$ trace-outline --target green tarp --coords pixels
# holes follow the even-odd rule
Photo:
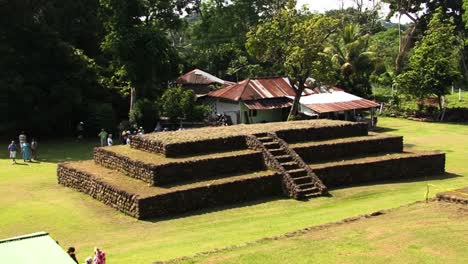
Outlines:
[[[0,240],[0,263],[25,264],[76,264],[61,247],[45,232],[36,233],[2,240]]]

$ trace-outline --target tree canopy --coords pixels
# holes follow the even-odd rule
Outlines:
[[[442,104],[441,97],[448,93],[449,86],[461,75],[458,69],[458,61],[457,50],[453,48],[455,43],[455,38],[454,34],[455,26],[452,18],[443,18],[442,9],[438,9],[430,21],[427,29],[421,40],[417,42],[413,52],[410,57],[408,67],[405,71],[396,78],[396,82],[399,87],[408,93],[420,99],[424,98],[428,95],[436,95],[439,99],[439,105],[442,109]]]
[[[396,14],[407,17],[413,22],[406,25],[392,24],[379,15],[381,4],[376,4],[366,9],[359,0],[355,6],[328,11],[324,14],[316,14],[305,8],[299,9],[295,0],[205,0],[2,0],[0,6],[0,108],[4,114],[0,123],[0,133],[9,136],[23,129],[46,136],[54,132],[73,135],[77,122],[84,121],[89,132],[99,129],[101,125],[110,130],[119,122],[128,120],[150,128],[160,114],[172,112],[160,101],[168,87],[173,87],[176,77],[194,68],[199,68],[226,80],[239,81],[248,78],[270,76],[286,76],[298,90],[291,116],[297,113],[299,97],[305,88],[305,80],[310,77],[315,81],[314,85],[331,84],[365,97],[371,97],[373,85],[390,87],[394,80],[408,93],[419,98],[431,95],[443,96],[452,81],[456,81],[461,71],[468,81],[468,62],[466,38],[468,0],[419,0],[415,1],[385,0],[379,1],[390,6],[388,17]],[[178,117],[194,118],[179,111]],[[424,78],[431,81],[419,82]]]
[[[305,82],[307,78],[311,77],[315,79],[317,84],[329,82],[333,78],[333,74],[330,57],[325,52],[325,48],[329,37],[336,29],[337,21],[324,15],[314,15],[297,11],[293,5],[289,5],[273,16],[270,20],[266,20],[248,33],[246,46],[250,54],[251,54],[261,61],[273,63],[284,69],[284,73],[288,76],[293,85],[297,84],[297,88],[293,106],[290,113],[290,117],[297,115],[299,99],[305,87]]]

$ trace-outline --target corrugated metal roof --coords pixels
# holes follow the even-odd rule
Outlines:
[[[342,91],[335,91],[337,92],[315,94],[301,97],[300,104],[318,113],[336,112],[349,110],[360,109],[365,109],[379,106],[379,104],[373,101],[362,98]]]
[[[244,100],[242,101],[261,99],[270,98],[274,98],[290,96],[295,96],[295,90],[291,86],[287,78],[279,77],[271,77],[273,78],[268,78],[248,79],[238,83],[209,93],[208,96],[227,99],[230,100],[235,101]]]
[[[177,78],[176,83],[183,84],[198,84],[205,85],[214,84],[229,85],[234,84],[234,83],[223,80],[215,76],[203,71],[198,69],[195,69]]]
[[[75,263],[63,249],[45,232],[40,232],[33,234],[1,240],[0,243],[0,258],[6,262],[4,263],[27,264],[33,263],[40,264],[52,263],[75,264]]]
[[[291,107],[292,105],[292,100],[288,98],[284,97],[280,98],[272,98],[253,100],[247,101],[243,101],[246,106],[246,107],[252,110],[265,110],[283,108]]]

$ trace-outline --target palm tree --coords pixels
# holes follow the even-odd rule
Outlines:
[[[326,52],[331,55],[332,61],[337,69],[338,79],[338,85],[352,93],[363,96],[369,96],[371,93],[371,88],[369,80],[371,75],[375,68],[375,57],[373,52],[368,51],[369,34],[361,35],[361,31],[359,25],[355,24],[348,24],[334,36],[330,46],[327,48]]]

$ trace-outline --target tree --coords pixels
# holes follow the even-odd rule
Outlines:
[[[139,96],[153,98],[162,93],[162,88],[167,86],[168,80],[172,79],[177,72],[177,53],[170,43],[166,35],[166,30],[179,26],[179,18],[173,11],[175,7],[173,1],[167,0],[101,0],[101,11],[106,31],[106,36],[101,46],[104,51],[112,56],[112,64],[115,71],[119,71],[122,76],[130,81],[130,112]]]
[[[370,34],[360,35],[361,30],[359,25],[355,24],[348,24],[336,34],[331,37],[330,46],[326,51],[331,54],[333,63],[337,67],[338,77],[338,85],[350,92],[362,96],[369,96],[371,93],[370,77],[374,70],[375,63],[375,53],[368,51]]]
[[[395,71],[397,74],[401,72],[407,55],[413,46],[414,42],[418,39],[418,35],[424,32],[431,18],[433,13],[435,13],[437,9],[441,8],[444,17],[453,17],[455,23],[458,29],[462,29],[462,21],[461,17],[462,11],[462,0],[410,0],[412,1],[404,0],[382,0],[382,2],[389,4],[390,11],[387,16],[387,20],[397,13],[400,17],[405,16],[411,20],[412,24],[405,34],[400,38],[400,42],[398,55],[395,61]]]
[[[201,121],[206,115],[209,108],[202,105],[196,105],[196,97],[194,91],[189,89],[185,90],[179,86],[175,87],[171,87],[166,90],[160,99],[159,105],[161,106],[161,111],[162,115],[170,118],[174,123],[178,119],[183,119],[195,121]]]
[[[312,15],[303,11],[301,12],[295,9],[295,1],[290,1],[287,7],[283,9],[269,20],[265,20],[247,34],[247,41],[246,45],[249,53],[261,61],[273,63],[284,68],[285,73],[289,78],[293,86],[297,84],[296,94],[290,111],[289,118],[296,116],[298,112],[299,100],[305,87],[306,78],[313,77],[318,83],[330,81],[333,77],[333,72],[330,58],[324,51],[328,38],[335,30],[338,21],[323,15]]]
[[[262,0],[243,0],[223,1],[209,0],[202,3],[199,9],[199,13],[192,15],[185,19],[187,26],[183,35],[184,39],[179,45],[179,50],[186,62],[185,68],[190,70],[197,66],[224,79],[236,80],[255,76],[271,74],[268,70],[268,65],[261,65],[251,56],[247,52],[245,46],[247,32],[258,23],[259,19],[269,17],[278,12],[285,4],[286,0],[276,0],[272,1]],[[255,69],[255,74],[253,74],[252,69]]]
[[[89,106],[98,103],[108,103],[111,94],[100,83],[100,68],[93,59],[85,55],[83,50],[78,49],[63,39],[56,29],[49,24],[48,17],[51,13],[50,1],[33,1],[18,0],[14,1],[1,1],[0,6],[0,68],[0,95],[5,97],[0,103],[0,110],[3,114],[0,123],[1,134],[16,133],[21,130],[26,130],[36,135],[72,133],[78,121],[86,119]]]
[[[453,19],[444,18],[442,14],[442,9],[438,9],[429,23],[429,26],[421,40],[417,43],[409,59],[408,69],[397,77],[395,81],[398,86],[405,92],[418,98],[422,99],[429,95],[433,94],[438,97],[439,107],[442,111],[442,97],[449,92],[449,88],[453,81],[457,79],[460,75],[458,65],[457,50],[453,48],[456,39],[454,33],[455,28]]]
[[[391,26],[385,30],[371,36],[369,40],[369,51],[376,55],[373,57],[375,58],[374,65],[375,69],[371,76],[370,80],[373,85],[388,87],[392,86],[395,73],[395,60],[397,56],[398,52],[399,44],[399,30],[397,26]]]

